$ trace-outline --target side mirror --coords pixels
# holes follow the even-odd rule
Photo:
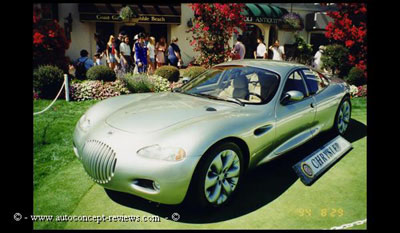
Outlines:
[[[288,103],[288,102],[295,101],[299,101],[303,99],[304,97],[303,93],[302,93],[299,91],[294,90],[286,92],[280,102],[284,105]]]

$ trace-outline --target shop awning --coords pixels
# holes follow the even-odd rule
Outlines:
[[[268,4],[247,3],[243,9],[241,14],[245,16],[245,21],[250,23],[260,23],[277,24],[281,21],[281,17],[287,13],[289,12],[284,8],[279,7]]]
[[[123,6],[128,5],[133,9],[139,14],[139,23],[143,23],[174,24],[181,24],[181,8],[180,4],[126,4],[100,3],[80,3],[78,7],[80,17],[80,21],[85,22],[122,22],[122,20],[119,16],[119,11]]]

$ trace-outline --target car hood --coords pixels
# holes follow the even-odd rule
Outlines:
[[[117,129],[132,133],[148,133],[158,131],[179,123],[185,121],[204,116],[214,114],[219,114],[234,110],[238,108],[234,103],[230,103],[198,97],[189,96],[184,94],[166,92],[168,93],[157,93],[141,100],[137,102],[130,103],[122,108],[118,109],[107,117],[106,122],[109,125]]]

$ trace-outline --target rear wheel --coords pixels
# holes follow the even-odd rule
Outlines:
[[[336,114],[334,126],[334,130],[341,135],[344,135],[348,128],[349,122],[350,124],[351,114],[351,106],[350,99],[347,95],[341,102],[338,109]]]
[[[243,156],[240,148],[235,143],[227,142],[216,147],[205,154],[205,159],[199,164],[199,168],[196,173],[193,182],[193,193],[191,194],[196,203],[203,207],[217,207],[225,205],[231,200],[239,185],[242,175],[244,169],[243,164]]]

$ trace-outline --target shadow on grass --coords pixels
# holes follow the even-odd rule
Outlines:
[[[186,203],[178,205],[169,205],[157,204],[133,195],[110,190],[106,190],[107,195],[114,201],[119,204],[132,208],[142,210],[150,213],[171,220],[172,213],[178,213],[180,216],[179,222],[192,223],[210,223],[224,221],[242,216],[252,212],[268,204],[273,201],[286,191],[298,178],[293,169],[292,166],[305,157],[337,136],[331,132],[322,133],[305,144],[284,155],[268,163],[261,165],[247,173],[243,180],[241,188],[237,192],[235,197],[229,205],[223,207],[212,211],[202,212],[191,207],[190,203]],[[354,142],[366,136],[367,130],[364,124],[353,119],[351,119],[348,132],[344,137],[350,142]]]

